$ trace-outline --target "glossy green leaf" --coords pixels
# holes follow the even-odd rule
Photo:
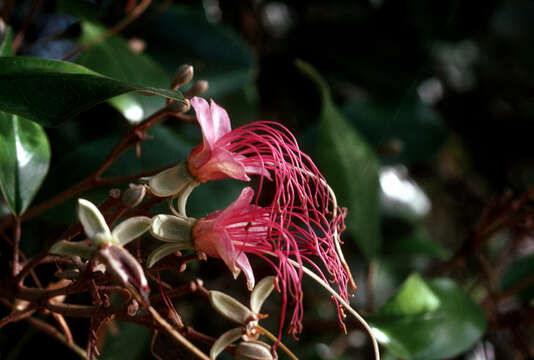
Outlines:
[[[12,212],[17,215],[22,214],[27,208],[36,194],[48,171],[50,160],[50,146],[46,134],[38,124],[15,115],[0,112],[0,186],[5,199]]]
[[[440,301],[437,297],[424,281],[419,274],[412,274],[405,282],[397,294],[384,305],[379,312],[380,316],[415,315],[435,311],[440,305]]]
[[[466,351],[476,343],[484,333],[487,325],[485,316],[483,311],[459,285],[450,279],[443,278],[425,281],[418,275],[411,275],[395,296],[388,301],[370,320],[377,339],[390,351],[396,356],[402,359],[419,360],[427,360],[451,358]]]
[[[128,83],[112,79],[92,71],[82,66],[70,63],[43,59],[17,56],[0,58],[0,110],[21,116],[39,123],[45,126],[55,126],[67,120],[99,103],[119,95],[132,92],[136,92],[146,95],[156,95],[182,102],[186,101],[180,92]]]
[[[118,36],[112,36],[90,47],[79,56],[74,62],[114,79],[137,84],[145,84],[160,87],[169,87],[172,79],[151,58],[144,54],[137,53],[131,50],[126,40]],[[148,116],[164,106],[165,102],[162,97],[148,97],[134,93],[129,93],[110,99],[110,104],[116,108],[131,122],[137,122]],[[106,28],[86,21],[82,23],[82,33],[81,44],[91,41],[105,33]]]
[[[509,266],[504,273],[501,280],[501,286],[504,291],[510,290],[514,287],[526,282],[533,278],[534,274],[534,255],[530,255],[521,258],[515,262],[509,265]],[[526,303],[527,302],[534,298],[534,284],[532,284],[523,288],[518,294],[520,299]]]
[[[381,243],[381,238],[379,226],[379,187],[378,174],[379,166],[377,158],[371,149],[354,128],[349,125],[341,113],[337,110],[330,97],[330,91],[324,79],[309,65],[299,61],[297,65],[301,71],[313,80],[321,92],[322,98],[322,108],[320,118],[320,126],[317,155],[319,159],[320,168],[324,173],[327,180],[336,193],[340,205],[349,208],[345,222],[349,231],[355,235],[356,242],[364,254],[368,257],[373,257],[378,253]]]
[[[0,186],[11,211],[16,214],[20,214],[26,210],[40,186],[48,170],[50,159],[50,148],[46,134],[40,126],[30,121],[8,113],[0,112]],[[12,43],[12,30],[8,26],[0,42],[0,57],[13,56]]]

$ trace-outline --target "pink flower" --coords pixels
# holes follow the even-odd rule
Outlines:
[[[229,148],[231,143],[234,139],[231,133],[231,127],[230,120],[226,111],[212,100],[210,106],[204,98],[195,97],[191,99],[191,103],[197,114],[197,119],[201,127],[203,138],[203,143],[198,146],[192,151],[188,157],[188,167],[190,172],[197,181],[204,182],[230,177],[238,180],[249,181],[250,179],[246,174],[256,174],[270,177],[263,167],[259,167],[252,161],[241,154],[232,152]]]
[[[187,160],[187,166],[191,175],[199,182],[228,178],[249,181],[251,175],[260,175],[259,189],[252,205],[254,194],[250,188],[244,190],[239,198],[229,207],[198,221],[193,232],[197,249],[223,260],[236,277],[241,269],[245,274],[249,288],[254,285],[254,276],[246,254],[256,254],[275,266],[282,287],[283,301],[282,322],[285,315],[288,295],[293,298],[295,305],[288,329],[293,335],[301,331],[302,308],[301,301],[302,291],[300,286],[302,271],[292,265],[289,259],[310,267],[326,281],[334,283],[341,297],[348,301],[348,285],[354,291],[355,285],[347,265],[336,244],[336,237],[344,228],[344,212],[336,205],[326,181],[309,156],[300,150],[295,138],[291,132],[279,123],[264,121],[255,122],[232,130],[227,112],[212,100],[210,106],[206,100],[196,97],[190,100],[203,133],[203,142],[190,153]],[[274,190],[267,194],[263,191],[265,178],[274,184]],[[337,302],[340,321],[344,317],[342,309]],[[260,194],[267,207],[258,206]],[[273,263],[272,253],[279,259],[277,264]]]
[[[195,224],[192,231],[193,242],[195,249],[213,257],[221,258],[236,277],[243,271],[247,280],[248,287],[252,290],[255,282],[253,271],[247,256],[251,254],[259,256],[273,266],[277,274],[279,287],[282,294],[282,304],[280,332],[285,320],[287,307],[290,302],[294,307],[287,330],[294,336],[301,332],[303,311],[302,304],[303,297],[301,283],[303,274],[300,266],[305,265],[311,267],[327,282],[323,269],[331,276],[331,280],[336,283],[342,297],[347,299],[347,285],[349,277],[338,256],[329,233],[316,233],[320,226],[318,220],[305,216],[306,212],[298,207],[283,215],[273,207],[261,207],[251,203],[255,194],[252,188],[246,187],[241,194],[228,208],[215,212],[204,218],[199,219]],[[289,258],[300,264],[299,268],[292,265]],[[291,219],[291,223],[283,220],[282,215],[286,220]],[[320,264],[315,264],[318,258]]]

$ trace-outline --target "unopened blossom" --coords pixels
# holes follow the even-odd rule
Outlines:
[[[106,265],[106,269],[122,282],[134,295],[138,294],[147,305],[150,289],[142,268],[137,261],[123,246],[139,237],[151,227],[152,219],[142,216],[132,217],[122,222],[111,231],[103,215],[93,203],[84,199],[78,199],[77,214],[86,235],[91,241],[90,245],[80,242],[61,241],[53,245],[50,252],[54,254],[86,257],[87,258],[95,258]]]

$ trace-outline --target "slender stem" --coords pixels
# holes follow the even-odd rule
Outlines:
[[[193,344],[186,338],[172,327],[166,320],[162,318],[159,314],[153,307],[149,306],[148,310],[156,322],[159,324],[171,335],[183,345],[195,355],[199,358],[205,360],[210,360],[210,358],[206,355]]]
[[[136,19],[147,9],[150,4],[151,4],[152,0],[143,0],[140,4],[135,7],[127,16],[120,21],[114,26],[101,35],[93,39],[64,56],[62,60],[66,61],[86,50],[90,47],[99,43],[103,41],[109,37],[119,32]]]
[[[66,343],[71,345],[74,344],[73,337],[69,327],[64,317],[60,314],[56,313],[52,313],[52,315],[63,332]]]
[[[280,341],[278,341],[278,338],[271,333],[266,329],[259,325],[256,325],[255,328],[263,334],[267,336],[270,340],[274,342],[278,342],[278,344],[283,351],[287,353],[290,358],[294,360],[298,360],[298,358],[291,352],[289,348],[288,348]]]
[[[14,215],[13,217],[14,221],[14,233],[13,238],[14,236],[13,245],[13,257],[12,272],[13,276],[17,276],[20,270],[19,255],[20,247],[21,225],[21,221],[19,216]]]
[[[39,7],[41,0],[34,0],[32,4],[32,6],[29,12],[24,21],[24,22],[16,36],[15,37],[14,36],[12,48],[13,46],[13,53],[15,53],[16,54],[22,42],[26,30],[30,24],[32,19],[36,12]]]
[[[31,305],[26,308],[22,310],[14,312],[8,315],[1,319],[0,320],[0,329],[6,325],[12,322],[15,322],[30,316],[36,311],[36,307]]]
[[[86,351],[74,343],[69,343],[68,339],[59,331],[54,327],[47,323],[41,320],[31,317],[29,317],[25,320],[30,323],[33,327],[42,332],[45,333],[54,338],[66,346],[79,356],[82,359],[86,360],[88,359]]]

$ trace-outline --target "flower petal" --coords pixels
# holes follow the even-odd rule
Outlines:
[[[251,294],[250,301],[250,309],[256,313],[259,313],[262,306],[264,302],[268,297],[271,293],[275,286],[276,277],[272,276],[268,276],[259,281],[259,283],[255,287]]]
[[[78,217],[88,238],[96,243],[103,242],[112,242],[112,237],[109,228],[103,216],[99,210],[94,204],[87,200],[79,198],[78,201],[78,205],[77,209]]]
[[[251,292],[254,288],[255,282],[255,278],[250,264],[248,259],[245,253],[241,252],[236,258],[235,261],[238,268],[242,269],[247,281],[247,287]]]
[[[250,187],[245,187],[242,191],[238,198],[233,202],[225,209],[218,214],[216,222],[221,222],[228,218],[233,216],[244,209],[249,207],[254,195],[254,190]]]
[[[210,105],[211,115],[213,123],[213,129],[215,136],[216,141],[231,131],[231,126],[230,119],[225,109],[220,106],[213,101],[213,99],[210,99]]]
[[[144,216],[136,216],[128,219],[122,222],[113,229],[112,234],[115,240],[119,242],[123,246],[127,244],[131,241],[137,238],[146,232],[150,228],[152,223],[152,219],[148,217]]]
[[[214,241],[211,245],[215,248],[219,256],[224,262],[232,273],[235,279],[237,278],[240,272],[240,268],[236,266],[236,260],[237,256],[235,248],[230,238],[224,229],[219,232],[218,241]],[[207,252],[208,256],[210,254]]]
[[[175,253],[181,250],[187,249],[190,247],[184,247],[183,244],[177,243],[169,243],[162,245],[157,248],[150,253],[146,261],[146,265],[149,269],[160,260],[167,256]]]
[[[194,219],[188,218],[184,218],[170,215],[160,214],[152,218],[152,225],[150,229],[150,232],[152,236],[162,241],[167,242],[177,243],[190,248],[193,248],[191,235]]]
[[[212,306],[217,311],[228,319],[240,324],[244,325],[255,318],[255,314],[249,309],[232,297],[222,292],[213,290],[209,292],[209,299]]]
[[[208,103],[205,99],[198,97],[193,97],[190,101],[194,109],[196,114],[197,120],[201,128],[202,133],[205,147],[208,149],[212,150],[214,146],[217,139],[217,136],[212,117],[210,107]]]
[[[215,360],[220,353],[224,351],[226,347],[232,343],[240,338],[243,334],[243,329],[244,328],[240,327],[229,330],[221,335],[214,343],[211,348],[210,353],[210,359]]]
[[[153,194],[159,197],[166,197],[174,195],[185,189],[188,186],[193,186],[196,182],[189,173],[186,162],[182,162],[176,166],[165,170],[151,177],[149,181],[149,185]]]
[[[200,182],[206,182],[230,177],[239,180],[246,181],[250,181],[250,179],[246,174],[245,167],[237,155],[222,148],[216,148],[210,155],[208,160],[204,162],[200,161],[199,157],[202,153],[191,153],[188,159],[189,164],[191,165],[189,169],[195,179]]]

